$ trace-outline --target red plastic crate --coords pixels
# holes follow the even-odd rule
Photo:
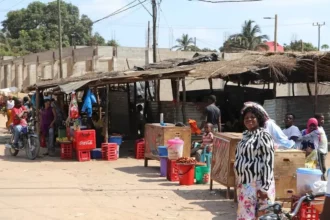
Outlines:
[[[110,161],[119,159],[118,158],[118,145],[115,143],[103,143],[102,146],[101,151],[102,149],[102,159],[105,160]]]
[[[144,159],[145,147],[145,142],[143,141],[139,141],[141,142],[137,142],[135,146],[135,158],[138,159]]]
[[[72,143],[61,143],[61,157],[59,158],[64,159],[72,159],[73,157],[73,148]]]
[[[297,215],[298,216],[293,217],[293,220],[319,220],[320,214],[318,210],[317,210],[313,204],[309,203],[303,203]],[[290,208],[294,209],[296,205],[296,203],[299,199],[299,197],[295,196],[293,196],[292,199],[292,207]]]
[[[178,172],[176,161],[177,160],[168,160],[167,163],[167,180],[174,182],[175,182],[179,181]]]
[[[84,150],[92,150],[96,148],[96,137],[95,130],[83,130],[79,131],[76,131],[74,132],[75,146],[76,144],[75,148],[77,151]]]
[[[91,158],[90,151],[77,151],[77,158],[79,162],[90,161]]]

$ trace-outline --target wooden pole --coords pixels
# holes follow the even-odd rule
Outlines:
[[[40,132],[40,93],[39,89],[36,89],[36,108],[35,112],[36,112],[35,116],[36,122],[36,127],[37,133],[39,136]]]
[[[210,78],[208,79],[211,92],[212,94],[213,92],[213,80],[214,79]]]
[[[318,97],[318,66],[317,68],[318,63],[317,60],[314,60],[314,75],[315,91],[314,109],[314,113],[315,115],[317,111]]]
[[[295,87],[294,89],[295,86],[293,81],[292,84],[292,96],[295,96]]]
[[[179,93],[180,85],[179,83],[180,81],[179,77],[177,80],[176,78],[176,123],[179,122],[179,111],[180,95],[180,91]]]
[[[58,12],[58,36],[59,40],[58,38],[59,48],[59,67],[60,71],[59,78],[63,78],[63,73],[62,56],[62,26],[61,21],[62,23],[61,18],[61,0],[57,0]]]
[[[105,115],[105,138],[104,143],[108,143],[109,133],[109,85],[106,85],[106,98]]]
[[[136,107],[137,103],[137,84],[138,83],[134,82],[134,103],[133,108],[134,118],[133,116],[134,120],[134,138],[138,135],[137,128],[137,111]]]
[[[187,124],[186,109],[186,91],[185,78],[182,78],[182,92],[183,96],[182,103],[182,109],[183,123],[186,124]]]
[[[131,108],[130,93],[130,85],[128,82],[126,85],[127,92],[128,112],[129,120],[130,130],[130,134],[132,131],[132,119]]]
[[[310,86],[308,79],[309,80],[308,78],[306,83],[307,89],[309,96],[312,96],[312,94]]]

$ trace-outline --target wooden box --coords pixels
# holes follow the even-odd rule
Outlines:
[[[276,191],[276,200],[284,200],[289,198],[296,193],[297,188],[296,169],[305,167],[305,152],[300,150],[275,150],[274,170],[274,174]]]
[[[230,187],[235,187],[235,176],[234,169],[235,155],[236,147],[238,143],[242,138],[242,133],[216,133],[214,136],[214,143],[212,156],[211,175],[211,181],[210,188],[212,191],[213,183],[212,185],[213,180],[227,187],[227,198],[229,198],[229,191]]]
[[[166,146],[168,140],[178,137],[184,141],[184,145],[183,154],[184,157],[190,157],[191,145],[191,131],[190,127],[177,127],[173,124],[166,124],[166,126],[162,126],[157,123],[153,124],[146,124],[145,127],[145,166],[148,166],[148,159],[154,159],[159,160],[158,151],[158,146]]]

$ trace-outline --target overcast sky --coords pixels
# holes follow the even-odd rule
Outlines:
[[[160,24],[158,40],[160,48],[168,48],[175,45],[175,40],[183,34],[189,34],[189,36],[197,38],[197,46],[202,48],[206,47],[214,49],[218,49],[222,44],[225,36],[239,32],[242,24],[246,20],[251,19],[255,21],[261,26],[263,33],[268,35],[272,41],[274,37],[274,20],[264,20],[263,17],[268,17],[273,16],[277,13],[279,17],[278,40],[280,44],[288,43],[293,39],[302,39],[317,46],[317,27],[313,27],[313,22],[326,22],[326,26],[323,26],[321,30],[321,44],[330,44],[330,18],[329,14],[330,6],[330,0],[263,0],[262,2],[213,4],[183,0],[162,0],[159,20]],[[143,47],[146,45],[147,27],[147,23],[152,18],[142,6],[139,6],[120,14],[95,24],[93,30],[98,32],[107,40],[114,38],[119,41],[121,46]],[[132,1],[133,0],[73,0],[65,2],[70,2],[78,6],[81,13],[87,14],[93,21],[107,15]],[[0,0],[0,19],[4,20],[6,11],[25,7],[33,0]],[[150,0],[146,0],[145,6],[151,11],[151,7]],[[49,2],[48,0],[44,0],[41,2]]]

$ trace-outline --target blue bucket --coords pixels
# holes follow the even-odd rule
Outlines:
[[[158,146],[158,155],[161,157],[167,157],[168,155],[167,146]]]
[[[122,143],[122,137],[120,136],[110,136],[108,140],[109,143],[116,143],[117,145],[121,145]]]

